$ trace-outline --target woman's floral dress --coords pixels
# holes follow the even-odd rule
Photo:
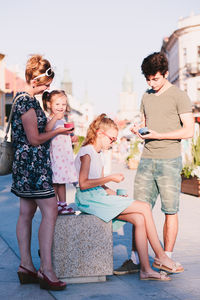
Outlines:
[[[34,109],[37,117],[38,132],[43,133],[47,122],[47,119],[42,109],[38,100],[27,95],[23,95],[17,99],[14,109],[12,120],[12,138],[14,151],[13,174],[12,172],[13,181],[11,191],[18,196],[24,198],[40,199],[53,197],[55,195],[52,183],[52,174],[50,158],[50,141],[49,141],[37,146],[32,146],[27,139],[23,126],[21,118],[22,115],[32,108]],[[20,94],[19,92],[16,96]]]

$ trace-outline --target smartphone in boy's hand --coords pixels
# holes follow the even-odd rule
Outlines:
[[[144,128],[141,128],[137,131],[141,134],[139,135],[145,135],[150,133],[147,127],[142,127]]]

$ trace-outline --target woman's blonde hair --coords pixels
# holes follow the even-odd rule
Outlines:
[[[66,112],[70,112],[71,109],[70,108],[69,101],[68,103],[68,98],[64,90],[54,90],[50,92],[46,91],[45,91],[42,96],[43,107],[45,111],[48,111],[49,107],[49,105],[53,100],[56,96],[59,97],[65,96],[67,101],[67,103]]]
[[[84,141],[83,146],[90,144],[94,144],[95,141],[97,137],[97,131],[100,129],[107,131],[106,130],[112,127],[118,131],[118,128],[115,122],[104,113],[103,113],[97,117],[90,125],[87,131],[86,137]]]
[[[32,55],[27,62],[26,66],[25,75],[26,80],[28,84],[29,84],[31,80],[32,80],[38,76],[44,74],[49,69],[51,69],[51,65],[49,61],[45,59],[40,55]],[[43,76],[39,78],[36,79],[37,85],[40,85],[45,84],[54,78],[54,74],[55,75],[53,71],[51,71],[49,76]]]

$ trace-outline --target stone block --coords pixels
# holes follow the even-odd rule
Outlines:
[[[53,265],[56,275],[61,279],[69,283],[94,282],[106,280],[106,275],[113,275],[113,247],[112,226],[112,222],[106,223],[95,216],[86,214],[80,214],[78,215],[64,215],[58,216],[56,223],[53,243],[52,252],[52,257]]]

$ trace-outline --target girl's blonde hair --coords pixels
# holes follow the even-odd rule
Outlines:
[[[42,57],[43,56],[36,54],[38,55],[32,55],[27,62],[26,67],[25,74],[26,82],[29,84],[31,80],[32,80],[38,76],[44,74],[49,69],[51,69],[51,66],[50,62]],[[54,78],[55,73],[51,70],[50,75],[48,76],[43,76],[39,78],[36,79],[37,85],[40,85],[48,83],[48,82]]]
[[[87,131],[87,134],[83,144],[83,146],[90,144],[94,144],[95,141],[97,137],[97,131],[100,129],[107,131],[106,130],[112,127],[118,131],[118,128],[115,122],[104,113],[103,113],[97,117],[90,125]]]
[[[60,97],[65,96],[67,101],[67,105],[66,110],[67,113],[71,111],[67,96],[64,90],[54,90],[50,92],[46,91],[43,93],[42,97],[43,107],[45,111],[48,111],[49,107],[49,105],[53,100],[56,97]]]

